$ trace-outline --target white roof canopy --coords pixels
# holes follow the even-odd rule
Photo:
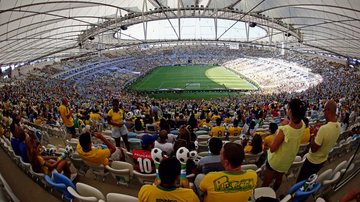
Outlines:
[[[147,22],[166,19],[171,26],[177,40],[182,40],[181,25],[173,23],[173,19],[190,18],[213,18],[214,22],[218,19],[233,20],[234,24],[238,22],[255,22],[267,32],[266,36],[256,39],[246,39],[238,42],[268,44],[284,42],[295,49],[327,52],[353,58],[360,58],[360,0],[240,0],[89,0],[85,1],[79,0],[62,1],[58,0],[0,0],[0,65],[30,61],[47,57],[69,57],[76,53],[90,51],[96,51],[96,49],[80,49],[80,45],[88,43],[103,43],[109,48],[127,43],[132,39],[122,40],[109,37],[119,30],[121,25],[129,26],[141,23],[144,29],[138,30],[146,36]],[[215,34],[214,40],[225,40],[223,36],[227,30]],[[133,37],[132,43],[144,43],[148,42],[146,38],[141,40]],[[92,35],[95,39],[91,41],[87,40]],[[228,26],[230,30],[237,26]],[[292,37],[285,37],[289,32]]]

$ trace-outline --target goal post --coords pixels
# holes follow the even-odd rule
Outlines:
[[[187,90],[199,90],[201,88],[201,84],[199,83],[186,83],[184,89]]]

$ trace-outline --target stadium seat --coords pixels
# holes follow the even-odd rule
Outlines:
[[[313,185],[312,189],[308,191],[301,191],[300,188],[302,187],[306,180],[304,180],[299,182],[294,185],[289,189],[288,194],[290,194],[292,199],[290,200],[293,202],[303,202],[307,200],[311,195],[315,193],[321,188],[321,184],[317,182]]]
[[[105,166],[106,169],[111,173],[113,177],[117,182],[117,184],[120,184],[128,186],[131,179],[132,179],[133,175],[133,165],[130,164],[130,163],[118,161],[113,161],[110,166],[108,165]]]
[[[328,169],[326,170],[320,174],[319,173],[317,180],[316,178],[316,182],[320,183],[321,185],[325,179],[326,180],[327,180],[331,178],[333,173],[333,170],[332,169]]]
[[[86,161],[83,162],[90,168],[92,172],[95,176],[95,179],[99,178],[98,177],[102,178],[102,181],[105,181],[106,177],[109,173],[108,171],[107,173],[107,169],[106,171],[104,165],[96,165],[90,162]]]
[[[298,156],[296,156],[296,158],[294,162],[292,164],[288,171],[285,175],[288,179],[294,177],[292,178],[296,178],[298,175],[300,171],[300,170],[304,163],[306,159],[305,156],[301,161],[301,158],[302,157]],[[298,157],[299,157],[300,157],[299,159]],[[300,161],[298,160],[300,159]]]
[[[332,173],[332,175],[335,175],[339,170],[340,172],[344,169],[345,169],[348,164],[349,163],[345,160],[343,161],[336,166]]]
[[[54,188],[59,191],[60,191],[61,195],[62,193],[62,198],[67,201],[72,201],[73,197],[67,190],[67,186],[63,183],[59,182],[55,182],[53,179],[46,175],[45,174],[45,178],[44,176],[45,181],[49,186],[50,188]]]
[[[211,154],[210,155],[209,151],[202,151],[204,152],[199,152],[198,155],[200,157],[210,156]]]
[[[125,148],[121,148],[123,153],[125,156],[125,161],[131,164],[131,165],[135,165],[134,163],[133,156],[132,158],[133,154],[132,153],[127,151]]]
[[[255,201],[261,197],[264,197],[276,199],[276,194],[274,190],[270,187],[258,187],[260,188],[255,188],[253,192],[252,199]]]
[[[155,182],[156,177],[156,173],[150,174],[143,174],[134,170],[133,173],[135,177],[139,180],[140,184],[153,184],[154,180]]]
[[[244,163],[242,164],[253,164],[257,162],[262,154],[264,153],[262,152],[261,152],[257,154],[253,154],[247,153],[245,154]]]
[[[70,156],[70,160],[73,165],[77,170],[77,172],[81,175],[85,175],[89,168],[89,166],[87,166],[83,160],[82,160],[78,154],[74,153]]]
[[[78,182],[76,185],[76,189],[79,194],[86,197],[94,197],[98,200],[105,200],[105,196],[102,193],[102,192],[95,188],[89,185],[82,183]]]
[[[96,202],[99,200],[95,197],[91,196],[82,196],[75,191],[77,190],[75,190],[71,187],[67,187],[67,191],[75,198],[81,202]]]
[[[107,202],[120,202],[118,201],[127,202],[137,202],[139,201],[138,198],[131,196],[123,194],[115,193],[108,193],[107,196]]]
[[[254,164],[244,164],[246,165],[241,165],[241,170],[252,170],[257,171],[258,167]]]

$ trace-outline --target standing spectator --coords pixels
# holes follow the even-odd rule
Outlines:
[[[273,142],[270,146],[270,152],[268,152],[268,160],[266,164],[266,169],[264,172],[264,179],[261,187],[266,187],[270,185],[273,179],[275,179],[275,182],[272,188],[276,191],[280,187],[284,173],[286,173],[292,164],[295,158],[300,146],[300,142],[304,133],[305,129],[305,125],[302,120],[305,115],[306,109],[304,103],[298,99],[292,99],[287,110],[287,114],[290,118],[290,123],[287,125],[279,127],[278,132],[275,136]]]
[[[67,132],[72,135],[73,138],[77,137],[76,136],[76,131],[74,125],[74,121],[72,115],[72,110],[69,109],[69,102],[67,98],[65,96],[62,101],[62,105],[59,106],[58,109],[59,112],[64,124],[67,129]]]
[[[256,186],[257,182],[257,175],[255,171],[251,170],[242,171],[241,167],[244,157],[244,151],[242,146],[238,144],[234,143],[227,143],[222,148],[220,153],[221,162],[225,169],[225,171],[213,172],[208,173],[203,179],[200,184],[200,189],[204,194],[204,202],[216,202],[221,201],[232,202],[247,201]]]
[[[116,144],[116,147],[120,147],[120,137],[122,138],[125,144],[127,150],[130,151],[130,146],[128,140],[128,131],[123,121],[124,119],[124,113],[123,109],[119,108],[119,100],[117,99],[113,99],[112,106],[113,107],[108,113],[108,119],[107,117],[108,122],[112,127],[112,136],[115,140]]]
[[[326,160],[327,160],[329,151],[331,150],[336,143],[341,131],[341,123],[337,122],[336,111],[337,106],[335,100],[329,100],[325,105],[324,109],[324,113],[327,123],[319,128],[319,130],[316,136],[311,143],[311,148],[306,157],[306,159],[300,172],[298,177],[297,182],[307,179],[311,175],[318,172],[321,168]]]
[[[138,194],[138,198],[140,202],[166,201],[189,202],[199,202],[199,200],[195,193],[191,189],[183,188],[177,188],[176,185],[180,175],[181,167],[180,162],[175,158],[170,158],[162,160],[159,166],[159,170],[160,184],[156,186],[152,185],[143,185],[140,190]]]

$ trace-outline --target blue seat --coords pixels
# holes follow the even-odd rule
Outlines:
[[[52,180],[49,176],[48,177],[46,174],[44,178],[46,183],[52,188],[54,188],[62,193],[62,198],[66,200],[67,201],[72,201],[73,197],[67,190],[67,186],[65,184],[61,183],[57,183]]]
[[[54,182],[58,183],[62,183],[66,185],[67,187],[69,186],[75,189],[76,189],[75,186],[71,180],[72,179],[70,179],[64,175],[63,175],[59,173],[55,172],[54,174],[53,172],[53,176]]]
[[[291,187],[288,192],[288,194],[290,194],[293,196],[292,201],[293,202],[301,202],[306,201],[309,196],[316,192],[320,189],[321,185],[320,183],[315,183],[312,188],[311,190],[305,192],[300,189],[302,187],[306,180],[302,180],[304,181],[299,182]]]
[[[137,138],[137,133],[131,132],[128,133],[128,137],[129,139],[132,138]]]

